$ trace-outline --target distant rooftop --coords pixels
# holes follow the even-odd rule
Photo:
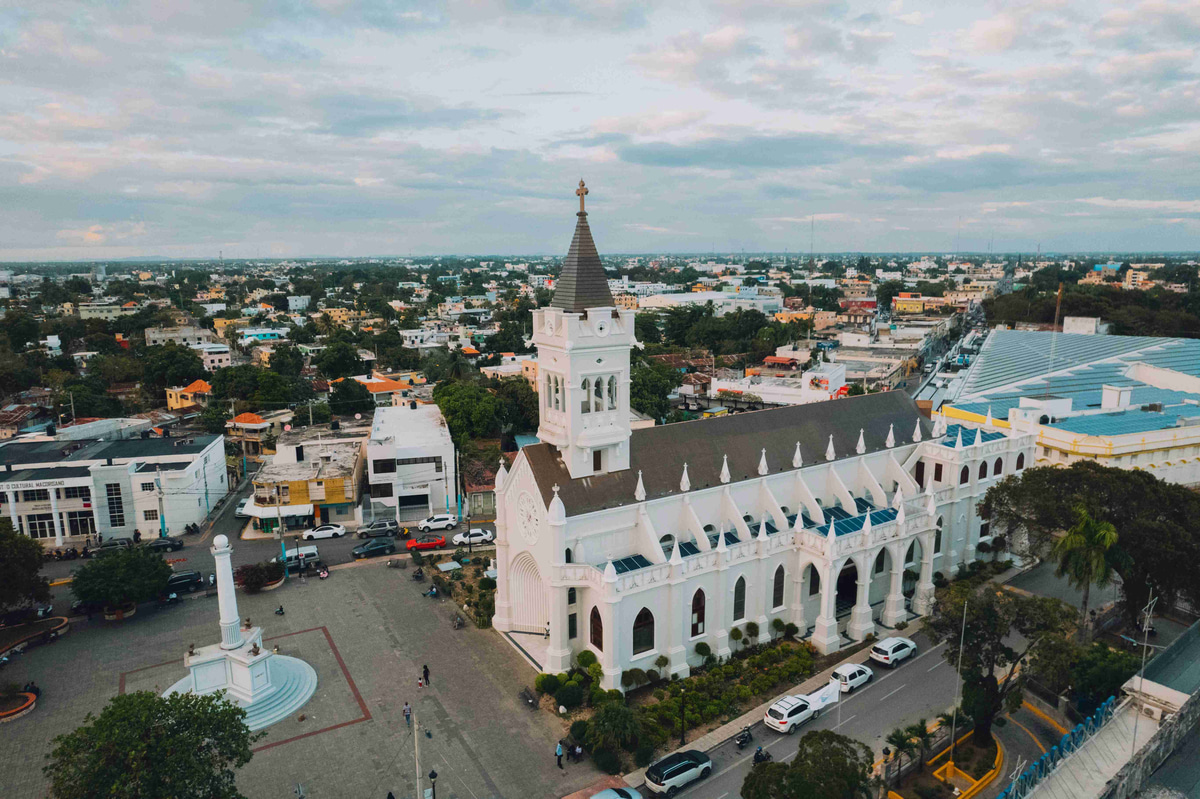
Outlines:
[[[377,408],[374,414],[370,444],[391,443],[402,448],[441,447],[452,447],[452,441],[448,427],[438,405],[430,403],[426,404],[417,403],[415,409],[406,404],[399,406]]]

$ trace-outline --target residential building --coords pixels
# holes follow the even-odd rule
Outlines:
[[[301,312],[307,310],[310,304],[311,297],[307,295],[287,296],[288,308],[289,312]]]
[[[232,357],[230,348],[227,344],[213,343],[193,345],[191,346],[201,357],[205,371],[212,372],[232,365]]]
[[[365,386],[372,396],[377,407],[385,407],[401,403],[415,386],[424,383],[424,378],[417,378],[414,373],[407,373],[407,378],[402,374],[395,379],[380,372],[373,372],[366,375],[359,375],[348,378],[340,378],[330,382],[334,385],[344,379],[352,379]]]
[[[287,340],[288,329],[280,328],[252,328],[246,327],[239,330],[239,344],[243,346],[271,341]]]
[[[92,535],[133,538],[136,530],[144,536],[182,534],[186,525],[201,522],[228,490],[224,457],[224,439],[220,435],[185,438],[81,439],[14,440],[0,444],[0,513],[11,519],[16,529],[49,547],[84,546]]]
[[[168,343],[173,343],[183,346],[201,345],[215,342],[216,337],[212,331],[206,328],[188,325],[173,327],[151,328],[145,329],[146,342],[148,346],[164,345]]]
[[[342,524],[353,531],[361,523],[362,517],[358,502],[362,481],[365,444],[368,428],[344,429],[339,426],[324,425],[282,433],[276,443],[276,452],[253,478],[254,491],[253,500],[243,510],[254,519],[254,528],[274,532],[282,522],[284,530],[330,523]]]
[[[391,513],[401,523],[411,523],[434,513],[458,513],[459,493],[454,446],[445,420],[438,406],[411,401],[391,407],[376,408],[367,451],[368,489],[376,515]]]
[[[80,319],[85,320],[94,319],[111,320],[135,313],[141,308],[135,303],[128,303],[124,305],[120,305],[109,303],[80,303],[77,308]]]
[[[239,414],[226,423],[227,436],[230,441],[239,445],[245,459],[254,462],[263,462],[266,456],[273,453],[275,441],[284,431],[285,426],[291,422],[295,413],[289,409],[268,413],[264,416],[249,412]]]
[[[935,573],[949,574],[983,554],[977,547],[993,538],[974,508],[991,484],[1032,460],[1033,436],[934,428],[904,391],[884,393],[633,430],[628,415],[630,352],[635,342],[633,312],[615,308],[584,214],[581,210],[553,302],[532,314],[540,365],[541,443],[521,448],[512,467],[496,474],[498,588],[492,625],[503,634],[534,633],[519,640],[544,672],[563,671],[586,649],[600,660],[602,687],[620,690],[622,672],[668,659],[663,676],[685,676],[704,661],[697,643],[721,658],[733,652],[731,630],[753,620],[763,631],[776,619],[794,624],[819,651],[827,653],[877,634],[877,624],[892,627],[931,610]]]
[[[782,309],[783,305],[782,299],[777,296],[763,296],[741,293],[729,293],[717,291],[695,291],[652,295],[642,297],[638,306],[642,309],[665,309],[684,306],[713,304],[715,315],[721,316],[736,309],[757,310],[769,315]]]
[[[207,407],[209,399],[212,393],[212,386],[200,378],[185,386],[166,389],[167,410],[170,411],[191,408],[192,406]]]
[[[232,319],[217,317],[212,320],[216,334],[222,338],[228,338],[227,330],[231,327],[236,329],[245,327],[251,323],[250,318],[238,318]]]

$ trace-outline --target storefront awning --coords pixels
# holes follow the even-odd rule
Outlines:
[[[243,511],[250,516],[261,519],[276,519],[280,517],[299,517],[312,516],[314,512],[313,504],[306,504],[275,506],[259,506],[251,502],[244,507]]]

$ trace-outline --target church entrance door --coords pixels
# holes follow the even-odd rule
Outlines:
[[[514,561],[510,569],[510,583],[513,618],[513,631],[544,634],[550,621],[550,605],[546,593],[548,589],[543,582],[533,557],[527,553],[522,553]],[[563,619],[558,623],[565,623]]]

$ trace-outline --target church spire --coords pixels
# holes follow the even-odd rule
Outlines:
[[[580,200],[580,209],[577,215],[577,224],[567,257],[564,261],[550,307],[574,313],[580,313],[589,308],[615,307],[615,302],[609,289],[607,279],[587,222],[587,214],[584,208],[584,198],[589,192],[582,179],[576,192]]]

